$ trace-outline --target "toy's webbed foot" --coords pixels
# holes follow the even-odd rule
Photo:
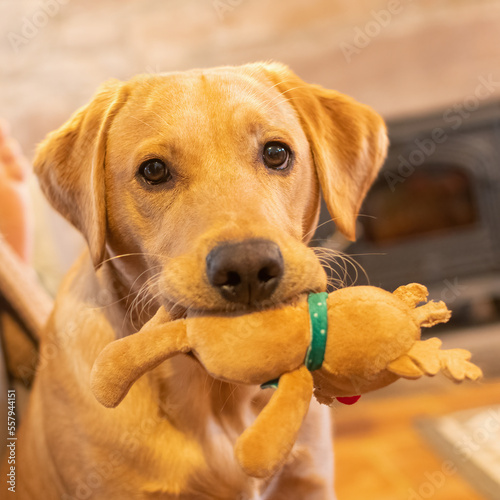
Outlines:
[[[482,377],[482,372],[479,367],[470,362],[471,354],[467,351],[462,349],[440,350],[441,341],[435,337],[425,341],[417,341],[408,352],[389,364],[388,370],[403,378],[412,379],[417,379],[424,375],[433,376],[442,371],[447,377],[456,382],[460,382],[467,378],[474,381]]]
[[[471,355],[469,351],[462,349],[449,349],[451,350],[441,351],[440,355],[442,371],[451,380],[459,382],[465,379],[469,379],[474,381],[478,380],[482,377],[482,373],[481,369],[469,361],[471,357]]]

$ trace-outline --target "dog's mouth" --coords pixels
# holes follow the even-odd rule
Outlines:
[[[262,238],[249,238],[242,240],[230,240],[210,246],[210,251],[206,251],[186,254],[171,260],[165,268],[162,278],[158,284],[165,308],[175,319],[190,315],[241,315],[276,308],[297,302],[308,294],[324,291],[327,283],[326,275],[316,255],[301,243],[277,244],[270,240]]]
[[[318,288],[318,290],[306,289],[293,293],[278,301],[269,300],[255,303],[239,304],[228,302],[219,306],[211,307],[198,307],[194,306],[188,307],[183,307],[179,304],[170,310],[173,319],[187,318],[189,316],[232,315],[243,315],[258,312],[276,309],[306,301],[309,294],[322,291]]]

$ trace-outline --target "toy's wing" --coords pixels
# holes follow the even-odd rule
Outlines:
[[[417,379],[424,375],[433,376],[441,370],[448,378],[459,383],[465,379],[476,380],[482,377],[482,371],[475,365],[469,361],[471,356],[470,352],[462,349],[440,350],[441,342],[438,338],[432,338],[425,341],[417,341],[408,352],[389,364],[387,369],[393,373],[403,378],[412,379]]]
[[[106,346],[96,359],[91,374],[91,389],[98,402],[107,407],[116,407],[124,398],[133,384],[144,374],[175,354],[189,351],[186,342],[186,331],[185,320],[171,321],[162,307],[159,312],[137,333],[112,342]]]
[[[284,463],[294,444],[311,400],[313,389],[313,377],[304,365],[297,370],[283,374],[280,378],[278,387],[268,403],[260,413],[253,424],[238,439],[235,449],[235,454],[238,461],[247,474],[254,477],[269,477]]]

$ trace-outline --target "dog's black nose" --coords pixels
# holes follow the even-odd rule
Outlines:
[[[224,298],[232,302],[247,304],[256,304],[270,297],[278,285],[284,270],[283,258],[279,246],[273,242],[265,239],[250,239],[239,242],[223,242],[211,250],[206,259],[207,276],[210,284],[216,288]]]

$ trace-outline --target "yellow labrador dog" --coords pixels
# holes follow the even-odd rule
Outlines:
[[[104,409],[89,390],[89,375],[96,356],[110,340],[135,333],[162,305],[174,319],[183,316],[188,308],[210,311],[247,311],[285,302],[300,294],[325,289],[326,276],[314,252],[306,246],[318,222],[321,189],[339,231],[354,240],[355,220],[363,199],[385,158],[387,143],[384,122],[372,109],[336,92],[305,83],[282,64],[257,64],[136,77],[127,82],[107,82],[90,102],[41,144],[34,164],[42,187],[53,206],[83,233],[90,249],[74,266],[63,283],[41,347],[41,357],[26,418],[21,427],[17,449],[17,498],[24,500],[137,499],[159,500],[202,499],[297,499],[334,499],[329,409],[313,403],[291,458],[277,475],[262,481],[247,477],[233,460],[233,442],[255,416],[268,392],[212,380],[192,356],[177,356],[138,381],[118,409]]]

